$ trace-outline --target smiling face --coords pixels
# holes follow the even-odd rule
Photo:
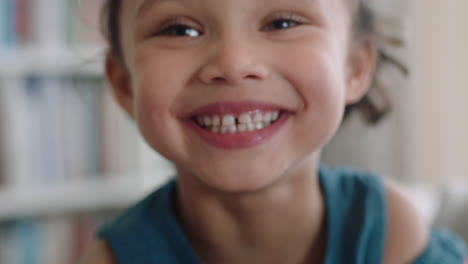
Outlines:
[[[107,74],[119,103],[132,115],[147,142],[157,151],[175,163],[181,180],[196,181],[221,191],[236,192],[258,190],[307,168],[317,161],[322,146],[332,137],[340,123],[345,105],[357,101],[365,92],[373,69],[373,53],[369,45],[350,45],[351,11],[343,0],[137,0],[122,2],[121,24],[122,60],[109,55],[107,62]]]

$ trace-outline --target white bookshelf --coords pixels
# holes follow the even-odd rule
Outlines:
[[[19,77],[29,74],[48,75],[54,75],[79,74],[97,77],[103,75],[103,55],[105,51],[104,47],[90,47],[75,49],[68,49],[64,47],[50,48],[41,48],[35,47],[16,49],[0,49],[0,57],[2,61],[0,65],[0,77],[10,77],[14,76]]]
[[[19,264],[75,263],[78,256],[83,248],[90,241],[83,241],[83,236],[92,237],[94,230],[100,223],[100,214],[120,210],[134,203],[168,180],[174,172],[170,164],[147,146],[138,134],[134,125],[112,99],[103,82],[103,62],[106,49],[99,32],[99,12],[101,0],[0,0],[0,144],[0,164],[4,160],[0,169],[0,263]],[[84,229],[80,219],[88,216],[92,219]],[[55,222],[62,222],[65,230],[55,226]],[[62,250],[66,244],[71,252]],[[19,260],[27,258],[35,263]],[[46,258],[41,254],[48,250]],[[74,229],[80,230],[77,235]]]
[[[64,182],[52,183],[27,183],[27,179],[15,184],[8,184],[0,185],[0,222],[10,220],[68,214],[95,212],[103,210],[122,209],[137,201],[169,180],[175,173],[171,164],[158,154],[153,151],[139,136],[135,141],[137,147],[135,170],[130,172],[122,173],[83,175],[69,179]],[[94,76],[97,72],[91,72],[90,75]]]
[[[153,177],[138,175],[120,175],[108,179],[97,177],[97,179],[78,182],[57,186],[45,186],[38,188],[10,188],[0,189],[0,221],[16,219],[37,217],[79,213],[86,212],[92,212],[115,209],[120,210],[140,199],[145,195],[168,180],[167,177]]]

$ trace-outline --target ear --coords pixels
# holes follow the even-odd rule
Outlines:
[[[349,105],[356,103],[366,94],[372,82],[375,71],[377,55],[376,47],[372,40],[368,39],[363,39],[361,40],[356,40],[352,46],[349,54],[346,97],[346,104]]]
[[[108,82],[109,80],[111,90],[115,98],[119,104],[129,115],[133,117],[133,92],[131,86],[131,79],[129,74],[123,62],[118,58],[115,55],[109,54],[106,56],[105,67],[105,72]]]

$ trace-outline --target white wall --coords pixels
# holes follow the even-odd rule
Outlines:
[[[413,74],[411,78],[407,104],[409,111],[407,117],[406,143],[409,152],[407,165],[408,173],[422,180],[429,180],[439,183],[449,178],[464,178],[468,180],[468,37],[468,0],[414,0],[412,4],[414,29],[413,34],[412,63]]]
[[[390,72],[383,77],[386,81],[387,89],[394,101],[394,111],[388,119],[377,127],[368,128],[355,116],[342,129],[324,152],[325,163],[350,165],[379,172],[404,180],[416,180],[439,185],[450,179],[464,179],[468,186],[468,14],[468,0],[415,0],[411,1],[389,0],[369,0],[372,5],[385,15],[389,15],[400,21],[404,28],[400,28],[400,34],[408,35],[409,45],[406,49],[394,53],[410,66],[411,73],[408,81],[403,81]]]
[[[380,173],[384,175],[402,180],[408,179],[407,160],[408,152],[405,148],[406,121],[406,99],[408,95],[408,82],[402,74],[393,65],[385,64],[378,78],[384,85],[386,91],[392,100],[392,113],[376,126],[369,126],[363,123],[359,113],[353,113],[343,125],[333,140],[326,147],[323,154],[323,160],[328,165],[349,166]],[[409,65],[409,45],[411,45],[410,31],[411,18],[409,10],[409,3],[405,0],[367,0],[376,14],[377,22],[377,36],[379,48],[394,56],[404,65]],[[386,41],[381,40],[389,38],[404,38],[406,46],[402,47],[391,45]]]

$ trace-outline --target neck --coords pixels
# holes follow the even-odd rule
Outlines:
[[[317,247],[323,246],[324,233],[319,231],[324,229],[324,204],[317,174],[317,162],[305,162],[288,175],[284,175],[281,181],[258,191],[246,193],[222,193],[215,191],[210,191],[201,184],[196,184],[182,175],[178,177],[179,189],[179,210],[181,221],[189,240],[200,257],[207,263],[301,263],[320,258],[324,250]]]

